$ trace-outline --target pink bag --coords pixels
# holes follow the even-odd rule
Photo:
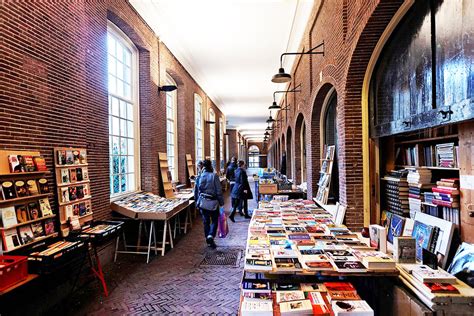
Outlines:
[[[229,231],[228,225],[227,222],[227,217],[224,211],[224,208],[222,208],[221,207],[220,212],[218,219],[218,237],[221,238],[225,238],[227,235]]]

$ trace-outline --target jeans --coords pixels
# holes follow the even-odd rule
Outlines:
[[[201,213],[204,226],[204,231],[205,237],[211,236],[214,238],[216,237],[218,225],[219,210],[210,211],[208,210],[200,209],[200,213]]]

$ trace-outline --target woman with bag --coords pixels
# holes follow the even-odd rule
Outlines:
[[[252,195],[248,181],[248,177],[246,173],[245,167],[245,163],[243,160],[239,160],[237,169],[235,172],[235,183],[231,193],[232,198],[236,199],[236,203],[233,205],[233,209],[231,215],[230,213],[229,219],[233,222],[235,222],[234,217],[238,206],[240,213],[242,210],[242,206],[245,206],[248,198]],[[249,208],[245,207],[244,212],[246,218],[252,218],[248,214],[248,209]]]
[[[196,204],[202,216],[204,227],[204,232],[207,244],[215,250],[216,246],[214,239],[216,236],[218,226],[219,210],[219,206],[224,206],[224,200],[222,192],[222,189],[219,177],[213,172],[212,162],[207,159],[203,161],[203,167],[202,172],[197,180],[195,187],[195,196],[197,196]]]

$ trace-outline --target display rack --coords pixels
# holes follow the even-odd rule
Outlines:
[[[194,178],[196,173],[195,172],[195,168],[193,160],[191,154],[186,154],[186,169],[187,175],[186,177],[188,186],[191,186],[192,184],[191,178]]]
[[[59,212],[60,230],[63,236],[68,236],[70,229],[71,221],[78,220],[81,227],[92,220],[93,215],[91,202],[90,185],[90,181],[88,173],[87,152],[85,148],[58,147],[54,149],[55,175],[57,186],[58,204]]]
[[[44,164],[41,171],[34,163],[34,159],[38,157],[45,163],[39,151],[24,151],[0,150],[0,219],[0,255],[23,249],[56,236],[53,219],[56,215],[52,211],[49,200],[50,190],[46,177],[49,173]],[[29,172],[11,172],[10,158],[19,160],[20,164],[28,166]]]
[[[333,162],[335,150],[335,145],[325,145],[325,158],[321,159],[321,163],[320,178],[318,182],[318,189],[316,197],[317,201],[323,204],[327,204],[327,201],[329,196],[329,192],[331,180],[331,175],[333,166]]]
[[[174,195],[172,183],[171,179],[169,177],[169,170],[167,154],[165,153],[158,153],[158,159],[160,172],[159,172],[161,180],[161,191],[163,196],[167,198],[175,197],[174,196]]]

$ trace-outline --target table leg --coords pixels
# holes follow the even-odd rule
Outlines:
[[[179,215],[176,215],[174,218],[174,225],[173,234],[173,238],[176,238],[176,234],[177,226],[179,226]]]
[[[157,247],[156,234],[156,230],[155,223],[156,222],[152,221],[153,226],[153,230],[154,246],[155,253],[156,257],[158,254]]]
[[[188,221],[189,215],[189,205],[186,210],[185,223],[184,230],[184,234],[188,233],[187,232]]]
[[[144,221],[140,220],[139,225],[138,233],[137,248],[139,248],[141,243],[141,239],[142,229],[143,222]]]
[[[118,235],[116,239],[115,251],[114,256],[114,262],[116,262],[118,253],[117,253],[119,245],[119,243],[120,235]]]
[[[150,225],[150,229],[148,245],[147,254],[147,265],[149,262],[151,248],[151,244],[153,231],[153,221],[151,221]]]
[[[168,220],[165,220],[164,223],[163,235],[162,244],[162,255],[163,257],[165,253],[166,243],[167,233],[167,229],[169,225]]]
[[[171,229],[169,221],[168,220],[169,231],[169,235],[171,248],[174,248],[173,239],[171,235]]]

